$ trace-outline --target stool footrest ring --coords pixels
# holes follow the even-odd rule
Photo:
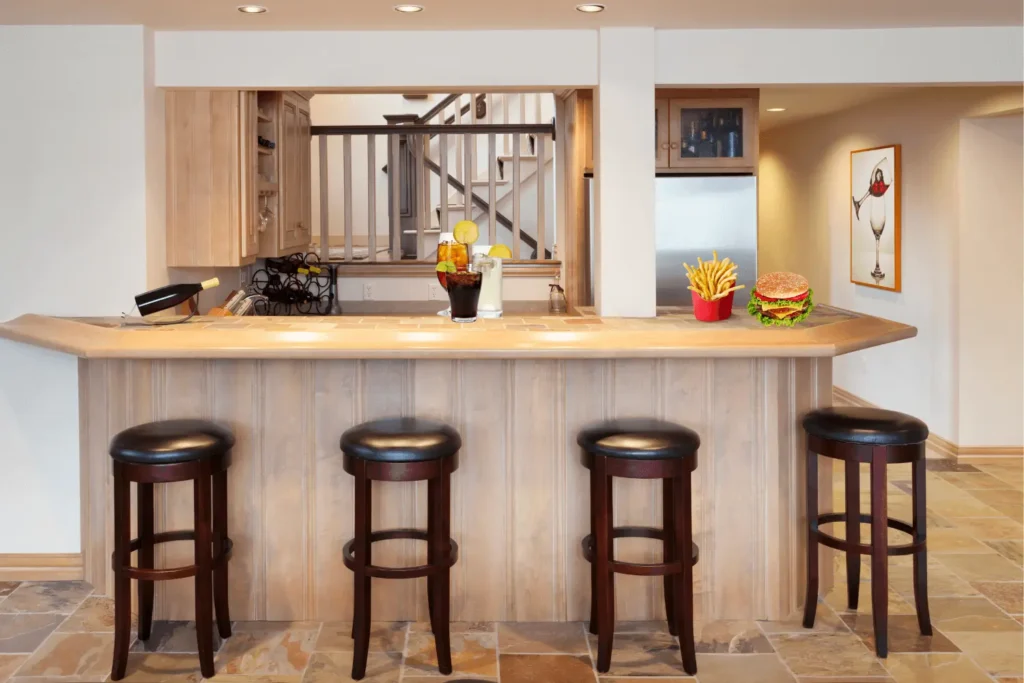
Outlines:
[[[438,563],[421,565],[409,567],[384,567],[370,564],[366,566],[366,573],[368,577],[388,579],[406,579],[430,576],[454,565],[457,561],[459,549],[454,539],[449,539],[450,548],[447,556],[439,558]],[[424,541],[430,540],[427,532],[419,529],[393,529],[375,531],[370,534],[370,543],[381,541],[399,539],[408,539]],[[351,539],[344,545],[342,553],[343,562],[348,569],[354,570],[355,563],[354,550],[355,539]]]
[[[863,555],[870,555],[873,547],[869,544],[853,543],[823,531],[818,527],[823,524],[847,521],[847,513],[823,513],[818,516],[813,531],[819,543],[838,550],[857,553]],[[886,546],[886,556],[894,556],[909,555],[926,550],[926,538],[917,538],[912,525],[904,521],[887,517],[886,526],[908,534],[915,540],[911,543]],[[871,515],[863,513],[859,515],[861,523],[871,523],[872,519]]]
[[[611,560],[609,564],[613,573],[642,576],[662,576],[680,573],[682,569],[682,561],[678,560],[670,562],[647,564],[626,562]],[[612,538],[646,538],[665,541],[665,530],[656,528],[627,526],[612,528]],[[582,541],[582,546],[584,557],[588,562],[594,562],[594,542],[593,535],[587,535]],[[697,544],[691,544],[691,565],[698,563],[699,551]]]
[[[111,555],[111,566],[114,572],[124,574],[133,579],[151,581],[162,581],[182,578],[193,577],[199,572],[196,564],[178,567],[162,569],[141,568],[130,565],[119,566],[117,560],[117,552]],[[165,532],[155,533],[152,540],[153,546],[163,543],[185,541],[195,541],[195,530],[180,530]],[[223,548],[219,553],[216,546],[217,540],[214,535],[213,544],[212,567],[215,568],[228,561],[232,555],[233,541],[225,536],[223,540]],[[142,543],[140,538],[130,540],[129,553],[140,550]]]

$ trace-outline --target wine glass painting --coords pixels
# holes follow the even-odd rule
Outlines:
[[[900,145],[890,145],[851,152],[850,205],[851,233],[851,283],[899,292],[901,288],[900,256],[901,246],[900,224],[901,212]]]

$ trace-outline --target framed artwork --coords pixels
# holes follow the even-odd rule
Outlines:
[[[901,291],[901,149],[899,144],[851,151],[850,195],[852,203],[850,207],[850,281],[856,284],[897,292]]]

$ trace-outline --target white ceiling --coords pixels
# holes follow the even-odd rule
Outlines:
[[[582,14],[573,9],[580,0],[416,0],[427,8],[419,14],[399,14],[392,9],[399,0],[0,0],[0,24],[141,24],[164,29],[413,29],[585,28],[634,25],[667,28],[845,27],[970,26],[1021,25],[1024,21],[1024,4],[1019,0],[762,0],[602,0],[608,9],[601,14]],[[235,8],[246,1],[265,5],[270,11],[261,15],[242,15]]]
[[[762,131],[814,117],[829,114],[853,107],[866,102],[898,94],[909,89],[905,86],[880,86],[849,85],[839,86],[760,87],[760,112],[759,127]],[[787,110],[783,112],[768,112],[767,108],[782,107]]]

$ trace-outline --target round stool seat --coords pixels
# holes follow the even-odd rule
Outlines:
[[[917,418],[898,412],[866,407],[845,407],[841,408],[825,408],[813,411],[803,417],[803,427],[807,433],[824,439],[865,445],[892,446],[917,444],[927,440],[929,433],[927,425]]]
[[[462,446],[461,437],[455,429],[442,422],[421,418],[403,417],[376,420],[360,424],[344,432],[341,438],[340,448],[346,455],[371,461],[392,463],[429,461],[454,456]]]
[[[141,424],[118,433],[111,442],[109,450],[111,456],[118,461],[131,464],[158,465],[182,463],[202,460],[224,454],[234,446],[234,437],[229,430],[213,422],[195,419],[178,419]]]
[[[591,454],[619,458],[644,459],[648,460],[695,457],[700,444],[699,434],[688,428],[671,422],[642,418],[627,418],[600,422],[584,427],[577,435],[577,444]]]

